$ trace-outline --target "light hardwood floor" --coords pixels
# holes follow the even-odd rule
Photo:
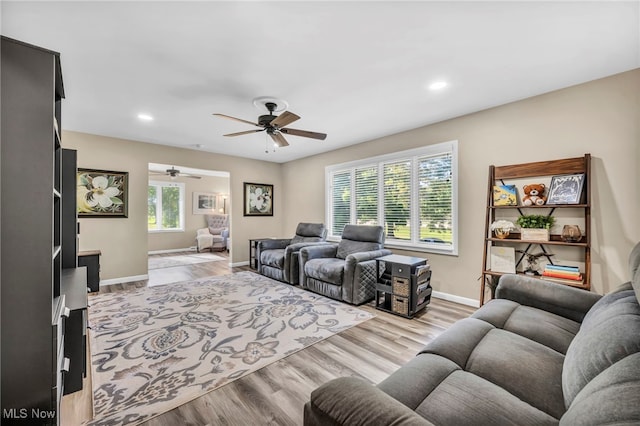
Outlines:
[[[425,345],[456,321],[472,314],[475,308],[433,298],[426,310],[411,320],[376,310],[371,303],[360,306],[364,310],[374,313],[376,317],[313,345],[217,389],[175,409],[146,422],[145,426],[204,425],[301,425],[303,420],[303,406],[309,399],[311,391],[331,379],[344,376],[357,376],[373,384],[380,382],[412,358]],[[114,292],[161,283],[175,282],[208,276],[250,270],[248,266],[233,268],[225,260],[180,267],[165,268],[149,271],[150,280],[102,287],[100,292]],[[62,424],[70,426],[80,425],[92,417],[90,377],[86,377],[83,390],[63,397],[61,412]]]

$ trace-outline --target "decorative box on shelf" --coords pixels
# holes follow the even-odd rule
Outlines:
[[[549,231],[548,229],[528,228],[521,228],[521,239],[531,241],[549,241],[550,237]]]

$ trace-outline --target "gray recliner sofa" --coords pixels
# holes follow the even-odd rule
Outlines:
[[[300,286],[307,289],[331,298],[358,305],[366,302],[374,298],[376,280],[377,280],[375,259],[392,253],[391,251],[383,248],[385,239],[383,226],[346,225],[343,230],[339,244],[305,247],[300,250]]]
[[[588,425],[640,425],[640,244],[633,249],[630,258],[631,281],[604,296],[550,282],[522,276],[506,275],[500,278],[495,297],[470,317],[457,322],[428,345],[414,358],[375,387],[357,378],[342,378],[331,381],[313,391],[304,411],[304,425]]]
[[[287,239],[267,239],[258,241],[256,249],[256,254],[258,262],[258,270],[261,274],[280,281],[294,285],[299,283],[299,269],[298,256],[301,248],[311,245],[324,243],[327,235],[327,230],[323,223],[298,223],[296,230],[296,234],[293,238]]]

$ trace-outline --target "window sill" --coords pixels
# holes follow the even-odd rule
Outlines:
[[[183,229],[155,229],[151,230],[148,230],[149,235],[150,234],[159,233],[183,233],[186,231]]]
[[[457,250],[451,249],[444,249],[438,246],[443,245],[437,243],[416,245],[409,242],[405,242],[386,240],[384,246],[385,248],[417,252],[421,252],[438,254],[452,256],[458,256]],[[342,239],[336,236],[329,236],[326,241],[337,243]],[[452,247],[448,243],[446,247]]]

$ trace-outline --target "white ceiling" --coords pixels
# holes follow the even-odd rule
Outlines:
[[[576,2],[399,2],[395,1],[245,2],[98,2],[16,2],[1,2],[1,34],[60,52],[66,93],[62,122],[65,129],[271,161],[284,162],[384,136],[640,67],[640,2]],[[328,133],[326,141],[287,136],[291,146],[265,154],[265,132],[228,139],[223,134],[253,129],[250,125],[211,116],[214,111],[253,121],[262,113],[252,105],[253,97],[271,96],[288,100],[289,110],[303,117],[290,127]],[[430,92],[424,87],[441,78],[450,84],[444,91]],[[156,117],[151,123],[140,122],[135,116],[143,111]]]

